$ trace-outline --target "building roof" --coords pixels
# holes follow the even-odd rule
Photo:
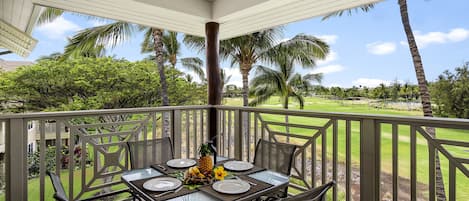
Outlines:
[[[27,57],[34,48],[37,42],[36,40],[31,37],[31,33],[34,26],[38,18],[41,8],[33,5],[31,0],[2,0],[0,3],[0,48],[8,50],[15,53],[20,56]]]
[[[27,61],[8,61],[1,59],[0,60],[0,69],[2,69],[4,71],[15,71],[18,67],[22,66],[31,65],[33,64],[33,62]]]

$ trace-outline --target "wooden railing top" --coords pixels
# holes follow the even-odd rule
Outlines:
[[[469,129],[469,120],[466,119],[429,117],[415,117],[391,115],[360,114],[354,113],[323,112],[307,110],[292,110],[250,107],[225,106],[219,105],[215,106],[209,105],[196,105],[194,106],[176,106],[154,107],[129,108],[117,109],[88,110],[76,111],[44,112],[13,114],[8,114],[0,115],[0,120],[13,119],[19,119],[26,118],[30,119],[51,118],[81,116],[88,116],[108,114],[124,114],[137,113],[158,112],[176,110],[183,110],[206,109],[212,108],[228,110],[238,110],[246,112],[256,112],[269,114],[286,115],[322,118],[330,118],[342,120],[356,120],[371,119],[387,123],[395,123],[433,126],[457,128],[462,129]]]
[[[88,110],[70,111],[48,112],[19,113],[21,114],[8,114],[0,115],[0,119],[22,119],[26,118],[30,119],[41,118],[67,117],[80,116],[86,116],[119,114],[141,113],[170,111],[175,110],[185,110],[204,109],[208,109],[212,107],[208,105],[196,105],[194,106],[172,106],[150,107],[131,108],[113,109]]]
[[[342,120],[356,120],[371,119],[386,123],[395,123],[421,125],[430,126],[430,125],[442,127],[447,127],[463,129],[469,129],[469,120],[467,119],[448,118],[430,117],[411,117],[407,116],[387,115],[364,114],[350,113],[324,112],[307,110],[277,109],[266,108],[250,107],[222,106],[213,106],[218,109],[233,110],[238,110],[248,112],[256,112],[270,114],[287,115],[308,117],[325,118],[330,118]]]

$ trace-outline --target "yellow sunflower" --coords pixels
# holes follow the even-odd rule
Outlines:
[[[218,166],[220,167],[216,167],[214,170],[214,175],[216,180],[224,180],[225,176],[227,176],[227,173],[222,166]]]

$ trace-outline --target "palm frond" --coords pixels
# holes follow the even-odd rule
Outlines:
[[[329,51],[329,45],[320,39],[314,36],[302,34],[299,34],[291,39],[280,43],[273,48],[269,50],[264,53],[263,60],[270,63],[283,65],[289,62],[297,63],[298,64],[305,68],[313,67],[316,65],[315,60],[320,59],[325,59]],[[283,57],[283,60],[279,60],[278,57]]]
[[[221,69],[220,72],[220,76],[222,83],[222,85],[224,85],[230,81],[232,76],[232,75],[227,76],[226,71],[223,69]]]
[[[101,45],[105,47],[113,48],[117,45],[131,38],[131,37],[135,32],[135,25],[125,22],[115,22],[113,23],[104,25],[85,29],[79,32],[71,38],[65,48],[64,58],[75,55],[80,55],[80,52],[88,52],[100,46]]]
[[[270,85],[258,85],[260,86],[256,86],[251,92],[254,96],[255,95],[254,99],[247,105],[251,106],[256,106],[260,104],[264,103],[270,98],[277,93],[276,89]]]
[[[184,35],[183,43],[184,43],[188,48],[196,50],[199,53],[203,53],[205,50],[205,38],[197,36],[189,35]]]
[[[205,74],[203,70],[203,62],[200,58],[196,57],[191,57],[189,58],[181,58],[180,60],[182,67],[186,68],[188,70],[193,72],[197,74],[202,81],[205,78]]]
[[[293,96],[297,102],[298,100],[299,106],[300,104],[300,109],[304,109],[304,97],[297,93],[297,92],[293,92],[290,94],[292,98]]]
[[[321,73],[317,73],[315,74],[311,73],[303,76],[303,80],[310,82],[316,82],[321,83],[321,82],[323,78],[323,74]]]
[[[140,26],[139,27],[139,31],[143,31],[144,32],[144,36],[143,40],[141,44],[141,53],[146,53],[153,52],[154,50],[153,37],[152,33],[152,29],[146,27]]]
[[[52,8],[48,7],[49,8],[44,8],[39,17],[37,21],[37,25],[40,25],[48,23],[53,21],[57,18],[61,16],[64,12],[65,11],[56,8]]]
[[[165,47],[165,49],[169,55],[179,55],[180,48],[180,44],[177,38],[177,32],[167,31],[166,31],[163,36],[162,40]]]
[[[330,13],[326,15],[322,18],[322,20],[326,20],[332,17],[339,17],[345,14],[351,15],[355,12],[356,13],[361,11],[363,12],[367,12],[372,9],[374,8],[375,4],[367,4],[362,6],[349,9],[347,9],[335,12]]]

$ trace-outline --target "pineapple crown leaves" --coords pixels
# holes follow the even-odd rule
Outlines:
[[[211,154],[212,154],[211,148],[210,148],[209,144],[202,144],[199,149],[199,154],[202,156],[207,156]]]

